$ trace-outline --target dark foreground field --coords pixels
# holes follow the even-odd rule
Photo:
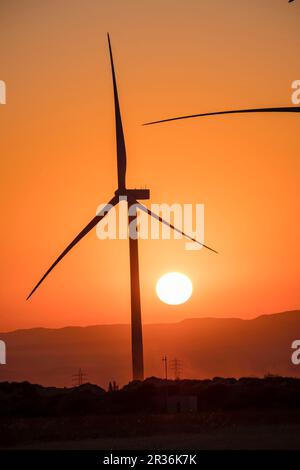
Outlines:
[[[13,449],[44,449],[89,450],[93,449],[116,450],[144,450],[193,449],[197,450],[226,449],[300,449],[300,425],[292,421],[299,421],[300,416],[290,418],[291,423],[281,423],[287,421],[287,417],[278,415],[268,417],[273,423],[260,423],[268,420],[265,413],[261,416],[256,415],[255,420],[251,415],[237,416],[213,413],[208,415],[179,415],[134,416],[118,416],[110,420],[105,417],[90,417],[62,420],[47,420],[41,419],[12,421],[1,429],[1,435],[10,428],[10,435],[5,436],[2,448]]]
[[[276,377],[269,377],[262,379],[253,378],[233,379],[216,378],[212,380],[176,381],[165,381],[153,378],[140,383],[132,383],[120,390],[107,392],[94,385],[87,384],[71,389],[46,388],[26,383],[0,383],[0,448],[21,449],[124,449],[129,450],[144,449],[148,450],[191,449],[300,449],[300,379]]]

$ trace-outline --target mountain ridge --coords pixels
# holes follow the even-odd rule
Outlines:
[[[292,352],[291,345],[295,339],[300,339],[300,310],[295,310],[266,315],[262,315],[249,320],[234,318],[217,318],[211,317],[187,319],[174,323],[144,324],[144,351],[146,376],[163,376],[164,372],[162,357],[166,354],[170,360],[176,357],[182,361],[182,378],[210,378],[216,376],[230,377],[253,376],[263,376],[269,373],[288,376],[300,376],[300,367],[291,363]],[[70,386],[74,374],[81,368],[87,373],[87,380],[106,388],[109,381],[115,380],[121,386],[131,379],[131,345],[129,324],[113,324],[111,325],[71,326],[60,328],[38,328],[17,330],[0,334],[0,339],[5,340],[7,352],[7,365],[0,365],[0,380],[28,381],[48,386]],[[170,377],[174,373],[169,366]]]
[[[249,322],[257,320],[262,318],[273,317],[277,317],[281,315],[287,315],[300,314],[300,310],[296,309],[297,310],[289,310],[281,312],[277,312],[268,314],[263,314],[256,316],[252,318],[228,317],[215,317],[211,316],[186,318],[177,322],[148,323],[145,323],[144,326],[174,325],[192,321],[215,320],[223,321],[230,320],[235,320]],[[68,325],[61,327],[44,327],[18,328],[13,330],[0,332],[0,336],[18,332],[29,331],[42,330],[53,331],[71,329],[76,329],[74,328],[82,329],[100,327],[117,327],[130,326],[130,323],[110,323],[108,324],[78,325]]]

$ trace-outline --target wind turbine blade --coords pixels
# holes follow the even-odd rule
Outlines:
[[[218,252],[212,248],[200,242],[182,231],[163,219],[161,217],[154,213],[149,209],[145,206],[139,203],[138,201],[134,201],[138,208],[142,210],[152,217],[156,219],[160,222],[168,226],[174,230],[175,231],[181,234],[192,241],[197,243],[207,249],[217,254],[218,254]]]
[[[187,119],[199,117],[211,116],[229,114],[255,113],[300,113],[300,106],[290,106],[288,107],[281,107],[259,108],[249,109],[231,110],[215,112],[196,114],[191,115],[181,116],[155,121],[145,123],[142,125],[149,125],[167,122],[171,121]]]
[[[113,197],[109,202],[100,212],[100,213],[93,218],[88,224],[74,239],[66,248],[55,261],[50,267],[39,281],[35,286],[28,296],[26,300],[28,300],[48,275],[53,269],[66,255],[85,235],[102,220],[112,207],[116,205],[119,201],[118,197]]]
[[[108,38],[109,49],[111,66],[113,85],[114,96],[115,112],[116,135],[117,151],[117,159],[118,181],[118,189],[125,189],[126,185],[125,183],[126,169],[126,150],[121,115],[117,87],[114,65],[111,44],[109,34],[107,34]]]

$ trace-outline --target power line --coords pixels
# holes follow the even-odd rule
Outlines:
[[[168,359],[166,355],[164,356],[163,356],[162,360],[164,363],[164,370],[165,378],[167,381],[168,377]]]
[[[84,380],[87,376],[87,374],[83,372],[81,368],[79,368],[78,373],[72,375],[72,382],[75,382],[75,386],[81,386],[85,380]]]
[[[175,358],[174,359],[170,361],[170,367],[174,374],[174,379],[176,380],[180,380],[180,375],[182,372],[182,363],[179,359]]]

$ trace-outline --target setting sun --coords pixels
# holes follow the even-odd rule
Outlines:
[[[184,274],[176,272],[170,272],[162,276],[158,281],[156,285],[156,292],[160,300],[165,303],[172,305],[178,305],[186,302],[191,296],[193,289],[192,283],[190,279]]]

